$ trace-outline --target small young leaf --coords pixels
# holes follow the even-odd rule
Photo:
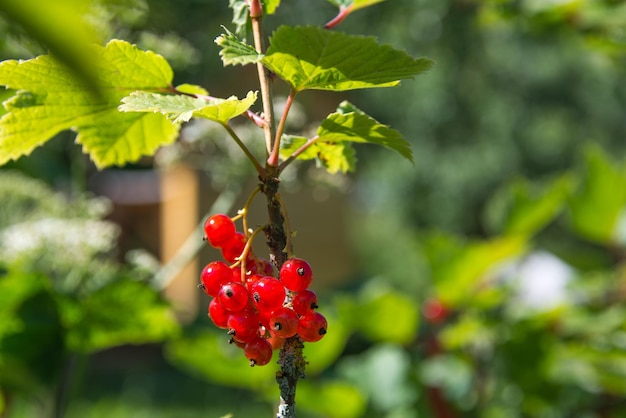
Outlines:
[[[219,54],[225,66],[232,65],[244,65],[254,63],[256,63],[261,60],[263,56],[262,54],[258,54],[255,48],[242,41],[235,35],[229,31],[225,31],[228,33],[221,35],[215,39],[215,43],[221,47],[222,49]]]
[[[100,96],[96,96],[62,64],[48,55],[25,61],[10,60],[0,63],[0,84],[18,91],[15,96],[4,102],[7,112],[0,120],[0,165],[28,154],[61,131],[72,129],[78,132],[77,140],[100,168],[111,165],[122,165],[154,152],[159,146],[170,143],[177,137],[178,127],[169,123],[160,115],[123,114],[117,111],[120,100],[134,90],[157,90],[169,87],[173,77],[172,69],[164,58],[151,52],[142,51],[131,44],[114,39],[104,47],[94,46],[93,51],[97,59],[93,64],[99,76],[99,86]]]
[[[398,131],[380,123],[357,108],[347,102],[343,102],[339,107],[338,111],[329,115],[321,124],[317,132],[320,142],[341,142],[345,141],[377,144],[385,146],[397,152],[412,162],[413,158],[410,143],[404,139]],[[344,113],[347,109],[350,112]]]
[[[319,164],[326,168],[329,173],[334,174],[338,172],[346,173],[355,171],[356,161],[356,152],[350,142],[324,142],[317,140],[307,147],[305,151],[298,155],[297,159],[304,160],[316,159]],[[281,156],[286,159],[308,141],[306,137],[290,136],[285,135],[282,140],[281,145]]]
[[[310,26],[302,27],[294,27],[280,26],[270,39],[270,46],[262,63],[291,85],[294,90],[299,91],[311,89],[341,91],[354,89],[396,86],[402,79],[408,79],[426,71],[432,66],[433,62],[426,58],[413,58],[403,51],[397,50],[387,45],[381,45],[372,37],[354,36]]]
[[[249,92],[245,99],[240,100],[233,96],[227,99],[213,99],[209,100],[182,95],[162,94],[138,91],[122,99],[123,104],[119,106],[119,110],[125,112],[151,112],[163,114],[175,124],[188,121],[193,117],[205,118],[223,124],[247,111],[256,100],[257,96],[256,92]]]

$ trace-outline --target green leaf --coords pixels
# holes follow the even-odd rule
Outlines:
[[[67,66],[70,71],[87,86],[93,90],[98,86],[98,76],[91,64],[92,59],[88,44],[98,41],[93,23],[84,17],[94,10],[89,10],[91,3],[80,0],[59,0],[43,2],[38,0],[21,0],[19,1],[0,1],[0,11],[8,21],[19,25],[25,30],[26,34],[41,43],[56,57]]]
[[[372,282],[365,288],[359,298],[358,313],[355,319],[357,321],[355,325],[363,335],[375,342],[390,342],[402,344],[409,343],[415,338],[419,324],[419,311],[416,300],[376,282]],[[396,319],[402,317],[402,322]]]
[[[161,341],[178,333],[179,327],[172,310],[165,302],[161,300],[157,292],[145,284],[127,279],[122,279],[111,283],[99,289],[82,300],[64,300],[62,304],[62,317],[67,328],[66,343],[71,350],[88,353],[124,344],[141,344]]]
[[[598,147],[594,146],[589,148],[586,153],[586,171],[581,190],[572,197],[569,205],[571,226],[575,231],[588,240],[603,244],[615,242],[625,242],[626,238],[620,237],[619,224],[626,202],[626,169],[623,163],[619,165],[611,161],[606,153]]]
[[[382,124],[347,102],[343,102],[340,106],[337,112],[330,114],[321,124],[317,132],[320,142],[331,142],[338,143],[343,141],[375,144],[382,145],[395,151],[412,162],[413,160],[410,143],[406,141],[398,131]],[[349,112],[345,113],[347,109]]]
[[[309,160],[314,159],[322,166],[326,168],[329,173],[334,174],[338,172],[347,173],[355,170],[356,162],[356,152],[351,143],[347,142],[334,143],[330,142],[314,141],[311,145],[307,147],[305,151],[298,155],[297,159],[304,160]],[[309,140],[305,137],[291,136],[285,135],[281,142],[281,157],[288,158],[297,150]]]
[[[303,380],[298,383],[298,406],[307,410],[314,411],[322,416],[341,418],[353,418],[362,417],[367,408],[367,401],[365,396],[355,387],[347,383],[339,381],[326,381],[321,386],[306,380]]]
[[[264,14],[269,15],[274,14],[276,10],[279,6],[281,2],[281,0],[263,0],[262,3],[263,6]]]
[[[256,92],[249,92],[245,99],[240,100],[233,96],[227,99],[209,99],[199,98],[182,95],[163,94],[137,91],[122,99],[123,104],[119,106],[119,110],[125,112],[150,112],[161,113],[176,124],[188,121],[193,117],[204,118],[223,124],[247,111],[256,100],[257,96]]]
[[[142,51],[127,42],[115,40],[108,43],[106,47],[94,46],[93,51],[96,58],[92,63],[99,76],[99,96],[94,95],[64,66],[52,57],[47,55],[26,61],[11,60],[0,63],[0,84],[19,91],[3,104],[8,111],[0,120],[0,164],[27,155],[61,131],[71,129],[78,132],[77,142],[83,145],[83,150],[90,154],[96,165],[100,168],[112,165],[122,165],[155,152],[158,147],[172,142],[177,138],[178,126],[173,125],[160,115],[122,114],[117,109],[121,99],[136,90],[157,90],[169,87],[173,77],[172,70],[164,58],[151,52]]]
[[[263,57],[263,55],[258,53],[254,47],[242,41],[234,34],[227,30],[227,33],[221,35],[215,39],[215,43],[222,48],[219,54],[225,66],[232,65],[244,65],[259,62]]]
[[[228,344],[227,340],[222,333],[207,330],[200,334],[168,341],[165,348],[166,358],[175,365],[195,375],[213,382],[233,387],[243,387],[255,390],[272,383],[277,368],[274,360],[264,367],[251,367],[240,349],[233,344]]]
[[[442,234],[437,234],[427,240],[425,248],[431,269],[437,296],[446,306],[455,307],[475,297],[488,272],[498,264],[520,255],[526,250],[527,242],[525,237],[519,235],[493,238],[489,240],[461,243],[450,237]]]
[[[535,234],[547,225],[561,213],[564,208],[566,201],[572,193],[574,184],[571,175],[566,174],[541,187],[534,187],[526,180],[515,181],[498,193],[489,203],[487,217],[493,231],[506,234]]]
[[[414,59],[405,52],[394,49],[390,46],[378,44],[375,38],[349,35],[312,26],[300,27],[281,26],[275,31],[270,40],[270,45],[266,55],[262,60],[263,64],[291,85],[295,91],[310,89],[341,91],[354,89],[395,86],[403,79],[409,79],[428,70],[434,64],[431,60],[424,58]]]

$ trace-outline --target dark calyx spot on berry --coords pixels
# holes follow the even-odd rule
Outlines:
[[[298,275],[303,277],[305,274],[305,269],[302,267],[300,267],[296,269],[296,271]]]
[[[315,310],[319,308],[320,307],[316,304],[318,303],[313,302],[312,304],[311,302],[310,308],[313,310]]]
[[[197,285],[198,289],[205,290],[206,288],[204,284],[202,283],[200,283]]]
[[[260,297],[258,293],[259,292],[255,292],[254,291],[253,296],[254,301],[258,303],[260,301]]]
[[[325,335],[327,332],[328,331],[324,328],[320,328],[319,333],[319,335]]]
[[[280,322],[276,322],[274,325],[274,330],[279,331],[283,328],[282,324]]]
[[[234,294],[233,290],[231,289],[233,288],[229,288],[225,289],[225,292],[224,292],[227,297],[232,297]]]
[[[252,359],[250,359],[250,363],[249,361],[250,367],[254,367],[256,364],[257,363],[256,360]]]
[[[230,328],[227,332],[227,334],[232,336],[236,335],[236,331],[235,330],[231,328],[231,330]]]

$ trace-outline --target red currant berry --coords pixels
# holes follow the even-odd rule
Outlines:
[[[443,322],[446,318],[448,314],[448,310],[442,302],[437,299],[429,299],[423,304],[422,309],[425,319],[429,322],[433,324],[437,324]]]
[[[270,261],[264,258],[261,258],[256,261],[256,265],[257,273],[262,275],[269,276],[273,276],[274,274],[274,268]]]
[[[308,288],[313,278],[313,274],[312,269],[308,262],[302,259],[297,258],[293,258],[286,261],[281,268],[279,276],[285,287],[289,290],[296,292],[302,291]]]
[[[223,214],[217,214],[210,217],[205,221],[204,228],[205,235],[210,245],[216,248],[221,248],[222,245],[228,241],[235,235],[236,229],[234,223],[231,218]]]
[[[245,247],[247,240],[244,234],[240,232],[236,232],[229,240],[223,243],[221,249],[223,258],[230,263],[236,262],[241,255]]]
[[[250,293],[255,307],[260,311],[271,311],[282,306],[286,295],[284,285],[278,280],[269,276],[264,276],[255,281],[250,288]]]
[[[210,296],[216,296],[223,285],[232,281],[232,275],[230,267],[225,263],[220,261],[216,261],[208,264],[204,267],[201,273],[201,282],[203,286],[203,290]]]
[[[273,352],[271,344],[265,338],[258,337],[246,343],[244,347],[244,352],[246,356],[250,361],[250,366],[260,366],[268,364],[271,360]]]
[[[312,312],[303,316],[299,320],[298,328],[297,332],[301,339],[306,342],[315,342],[320,340],[327,332],[327,321],[324,316],[317,312]]]
[[[242,312],[232,313],[227,321],[228,333],[232,336],[234,340],[241,342],[247,342],[258,337],[259,323],[259,318],[255,313],[246,310]]]
[[[271,345],[273,350],[275,350],[279,349],[283,347],[286,339],[271,333],[269,338],[267,338],[268,341]]]
[[[313,311],[318,308],[318,300],[317,296],[315,292],[309,289],[304,290],[296,293],[292,299],[292,308],[299,316],[303,316]]]
[[[272,334],[284,338],[288,338],[294,336],[298,330],[299,321],[296,312],[291,309],[284,307],[280,307],[272,312],[269,321],[269,329]]]
[[[230,312],[221,305],[217,298],[213,298],[210,303],[208,308],[208,312],[209,316],[213,322],[218,328],[222,328],[224,329],[228,328],[227,323],[230,316]]]
[[[248,305],[249,299],[249,295],[245,286],[240,283],[231,282],[222,286],[218,293],[217,298],[224,308],[232,312],[243,310]]]

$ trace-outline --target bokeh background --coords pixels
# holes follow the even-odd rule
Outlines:
[[[343,418],[563,417],[592,418],[626,417],[626,145],[626,2],[618,0],[390,0],[359,11],[342,23],[338,30],[372,36],[414,55],[436,60],[433,70],[395,88],[346,94],[302,93],[289,121],[290,133],[306,132],[346,98],[378,120],[399,130],[413,145],[415,165],[378,147],[359,146],[356,173],[330,175],[310,161],[288,169],[281,185],[293,229],[295,252],[312,263],[321,312],[329,318],[329,334],[319,343],[307,345],[308,374],[298,387],[299,416]],[[196,288],[200,268],[220,255],[203,244],[197,227],[210,212],[236,213],[255,185],[255,173],[237,147],[212,125],[195,122],[186,125],[177,143],[127,167],[97,171],[67,131],[31,154],[0,169],[0,417],[158,418],[271,416],[277,401],[273,365],[252,368],[206,316],[207,298]],[[176,72],[175,83],[201,84],[217,97],[241,96],[257,88],[254,68],[223,68],[214,40],[233,19],[227,0],[63,0],[41,8],[31,19],[10,14],[10,6],[0,6],[0,59],[26,59],[45,52],[53,40],[43,28],[70,32],[68,22],[86,28],[98,43],[119,37],[166,56]],[[336,7],[325,1],[284,0],[277,13],[264,21],[268,32],[282,24],[323,24],[336,15]],[[244,123],[236,127],[252,149],[262,149],[257,132]],[[254,224],[264,224],[262,203],[254,202],[252,217]],[[287,89],[276,82],[277,106]]]

